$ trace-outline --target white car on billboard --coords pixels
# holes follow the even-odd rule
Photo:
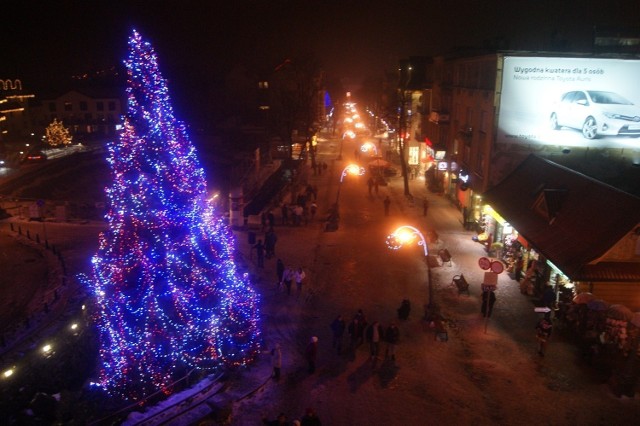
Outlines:
[[[640,137],[640,108],[617,93],[606,91],[588,90],[569,91],[561,96],[559,102],[555,103],[550,116],[550,126],[556,130],[565,127],[581,130],[585,139],[593,139],[603,136],[623,136]]]

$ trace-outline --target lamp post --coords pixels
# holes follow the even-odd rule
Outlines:
[[[335,231],[338,229],[339,217],[339,201],[340,193],[342,185],[344,179],[348,174],[355,175],[364,175],[365,169],[361,167],[356,164],[350,164],[344,168],[341,174],[335,202],[330,211],[327,224],[324,231]]]
[[[356,175],[361,176],[365,174],[365,168],[353,163],[346,166],[343,170],[341,174],[335,204],[337,208],[339,201],[340,192],[344,178],[348,175]]]
[[[348,137],[353,140],[356,136],[355,134],[352,130],[348,130],[343,133],[341,140],[339,154],[337,158],[337,160],[342,160],[342,155],[344,139]]]
[[[429,255],[427,242],[423,234],[415,227],[407,225],[404,225],[397,228],[392,234],[388,236],[386,242],[389,249],[398,250],[404,245],[408,244],[414,241],[417,236],[419,238],[418,245],[423,247],[424,254],[427,268],[428,290],[428,297],[429,299],[427,307],[430,312],[435,306],[433,299],[433,292],[431,270],[428,257]]]

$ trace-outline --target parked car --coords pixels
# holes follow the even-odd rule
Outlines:
[[[550,116],[550,124],[552,129],[556,130],[565,127],[581,130],[585,139],[594,139],[600,136],[625,136],[640,137],[640,108],[617,93],[605,91],[585,90],[583,91],[571,91],[562,95],[559,102],[555,103]]]

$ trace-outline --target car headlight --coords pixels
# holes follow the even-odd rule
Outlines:
[[[620,119],[620,114],[609,112],[603,112],[603,115],[608,118],[613,119]]]

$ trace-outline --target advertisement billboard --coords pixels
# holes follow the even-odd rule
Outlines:
[[[528,57],[504,57],[502,89],[498,122],[497,142],[506,144],[553,145],[568,147],[623,148],[640,148],[640,84],[637,79],[640,74],[640,60],[584,58]]]

